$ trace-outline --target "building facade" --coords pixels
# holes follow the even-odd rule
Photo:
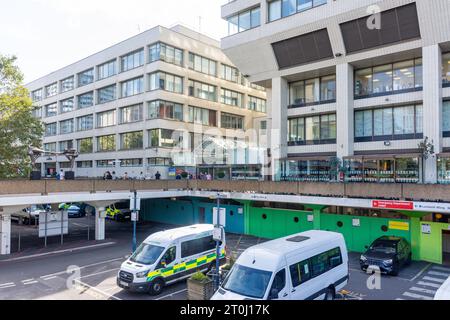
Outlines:
[[[222,50],[250,81],[267,88],[272,163],[271,172],[274,179],[296,181],[330,181],[396,183],[450,183],[450,3],[446,0],[372,0],[348,1],[314,0],[235,0],[222,6],[222,18],[227,20],[229,35],[222,40]]]
[[[251,84],[247,80],[221,51],[219,42],[182,26],[178,25],[170,29],[158,26],[30,83],[26,86],[35,105],[35,116],[42,120],[46,130],[42,148],[48,153],[37,161],[43,176],[51,176],[62,170],[72,170],[65,156],[57,154],[75,148],[80,155],[76,160],[74,170],[77,177],[101,177],[106,171],[114,172],[119,176],[139,177],[142,173],[149,178],[159,171],[163,178],[173,178],[181,172],[196,174],[201,172],[222,178],[247,179],[259,179],[264,175],[262,167],[264,152],[256,146],[255,134],[247,134],[254,128],[264,127],[266,111],[266,93],[264,88]]]

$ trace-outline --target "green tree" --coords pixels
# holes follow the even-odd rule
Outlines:
[[[17,57],[13,56],[4,56],[0,54],[0,179],[7,179],[21,177],[27,177],[31,170],[31,163],[28,154],[28,148],[30,145],[40,147],[42,139],[43,129],[42,123],[33,116],[33,105],[27,89],[22,86],[23,75],[16,64]]]

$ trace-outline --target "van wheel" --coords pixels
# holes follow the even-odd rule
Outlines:
[[[330,287],[329,287],[326,292],[324,300],[335,300],[335,292],[334,288]]]
[[[159,295],[163,291],[164,285],[164,281],[163,283],[162,279],[157,279],[153,281],[150,286],[150,292],[149,290],[150,295],[155,296]]]

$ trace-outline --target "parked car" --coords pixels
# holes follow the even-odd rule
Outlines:
[[[385,236],[374,241],[364,254],[361,255],[360,260],[360,265],[362,270],[366,272],[369,267],[378,267],[382,273],[388,274],[396,276],[402,267],[411,263],[412,258],[411,247],[407,240],[401,237]]]
[[[437,291],[435,296],[434,299],[435,300],[450,300],[450,276]]]
[[[95,215],[95,209],[93,206],[83,203],[76,203],[72,204],[66,209],[68,213],[69,218],[78,218],[87,216],[88,213],[92,214],[90,215]]]
[[[248,248],[238,259],[227,275],[224,281],[211,300],[333,300],[336,294],[346,286],[349,280],[348,255],[344,237],[338,233],[322,231],[310,231],[271,241]]]
[[[131,214],[130,205],[129,201],[121,201],[123,202],[118,202],[111,205],[107,208],[106,213],[106,217],[109,219],[117,221],[121,221],[131,220]]]
[[[39,221],[39,217],[40,213],[44,213],[49,211],[49,206],[47,205],[33,205],[31,206],[22,210],[11,215],[11,220],[19,222],[25,224],[30,224]]]

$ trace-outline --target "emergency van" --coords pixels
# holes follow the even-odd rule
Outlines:
[[[246,250],[238,259],[218,290],[211,299],[214,300],[333,300],[337,292],[341,290],[347,285],[349,277],[348,255],[344,237],[338,233],[322,231],[309,231],[257,245]]]
[[[450,276],[442,285],[437,291],[435,295],[434,300],[450,300]]]
[[[164,287],[179,281],[186,279],[198,271],[206,272],[215,267],[216,259],[216,242],[213,238],[214,225],[200,224],[160,232],[153,234],[146,239],[132,255],[129,259],[122,264],[117,276],[117,284],[120,288],[134,292],[148,293],[152,295],[158,295],[162,292]],[[220,260],[225,259],[225,239],[224,236],[220,246]]]

